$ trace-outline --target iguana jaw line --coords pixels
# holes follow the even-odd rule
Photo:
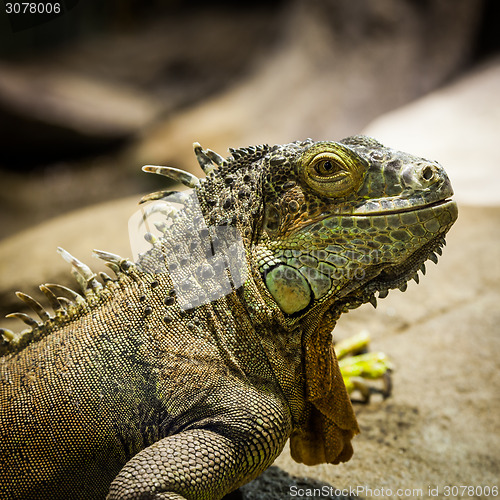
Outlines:
[[[339,314],[358,307],[369,302],[376,308],[378,299],[386,298],[390,290],[398,288],[402,291],[406,290],[408,281],[414,279],[418,284],[418,270],[425,274],[425,262],[430,259],[437,264],[437,257],[436,252],[441,253],[441,247],[446,244],[444,235],[440,235],[426,245],[427,251],[418,250],[408,259],[403,264],[381,267],[380,271],[377,275],[360,286],[354,289],[349,290],[341,296],[340,295],[330,307]],[[414,262],[402,274],[394,273],[393,279],[383,279],[384,274],[401,266],[408,262],[413,256],[417,257]],[[378,291],[378,297],[374,296]],[[346,288],[342,291],[346,292]]]
[[[436,208],[445,205],[451,205],[456,203],[449,198],[444,199],[425,204],[417,205],[411,205],[412,201],[410,198],[408,201],[409,205],[406,207],[397,208],[390,210],[368,211],[359,212],[356,210],[348,215],[361,217],[366,216],[390,215],[411,212],[432,208]]]
[[[437,254],[441,254],[441,248],[446,245],[445,233],[441,233],[418,250],[402,263],[382,265],[374,273],[374,277],[357,287],[351,286],[342,289],[340,295],[333,295],[318,304],[311,303],[304,309],[292,314],[286,314],[287,320],[293,323],[300,320],[308,310],[316,306],[321,307],[329,303],[328,309],[337,310],[339,314],[358,307],[369,302],[377,308],[377,298],[386,298],[390,289],[406,290],[408,282],[413,279],[418,283],[418,272],[426,274],[425,262],[429,260],[437,264]],[[405,268],[401,272],[397,272],[401,268]],[[378,291],[378,297],[374,296]]]
[[[401,198],[393,197],[381,198],[374,200],[369,200],[361,205],[357,206],[339,206],[330,211],[325,211],[320,220],[335,216],[370,217],[391,215],[417,211],[430,208],[436,208],[445,205],[451,205],[457,203],[451,199],[451,195],[430,201],[424,202],[420,199],[410,198]],[[319,221],[317,220],[307,226],[312,225]]]
[[[354,291],[354,293],[361,291],[361,295],[366,296],[363,302],[370,302],[374,303],[374,293],[379,292],[379,298],[385,298],[389,290],[398,288],[402,291],[406,291],[407,283],[413,278],[418,284],[418,272],[425,274],[426,270],[425,263],[429,260],[437,264],[438,257],[441,253],[441,249],[446,243],[444,234],[440,234],[416,251],[407,259],[402,263],[384,266],[376,276]]]
[[[403,262],[396,264],[389,263],[381,268],[380,272],[373,278],[357,289],[366,292],[366,297],[364,303],[370,301],[376,308],[375,292],[379,292],[379,298],[385,298],[389,290],[398,288],[402,291],[406,290],[408,282],[413,279],[418,283],[419,281],[418,272],[425,274],[426,270],[425,266],[425,262],[430,260],[437,265],[438,259],[438,254],[441,255],[442,249],[446,244],[445,236],[447,229],[441,233],[418,249]],[[442,200],[409,209],[382,213],[378,214],[360,214],[357,216],[377,216],[414,212],[441,207],[456,208],[456,202],[449,199]]]

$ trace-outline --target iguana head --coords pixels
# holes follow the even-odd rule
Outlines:
[[[308,141],[272,148],[265,160],[262,189],[263,197],[263,216],[253,244],[256,264],[267,289],[286,315],[301,316],[315,306],[338,301],[350,308],[375,299],[374,293],[378,292],[384,298],[390,288],[406,288],[406,282],[412,278],[418,279],[417,272],[428,258],[434,260],[444,242],[444,236],[457,217],[457,206],[449,198],[453,193],[448,177],[442,167],[436,163],[387,148],[372,138],[356,136],[338,142]]]

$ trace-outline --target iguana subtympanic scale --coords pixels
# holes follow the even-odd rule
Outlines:
[[[391,288],[404,289],[429,257],[434,261],[457,214],[449,180],[439,164],[389,149],[372,139],[358,136],[335,142],[309,140],[283,145],[234,149],[226,159],[195,144],[195,153],[206,175],[205,180],[172,168],[147,166],[145,170],[170,176],[193,188],[188,192],[175,193],[164,191],[147,196],[142,220],[151,226],[145,237],[151,246],[133,262],[107,252],[95,251],[117,275],[112,279],[102,272],[100,277],[64,250],[59,251],[72,265],[84,295],[51,283],[41,287],[55,312],[51,316],[33,297],[18,294],[40,317],[40,322],[20,313],[14,314],[31,326],[21,337],[3,328],[3,356],[0,361],[0,497],[8,499],[68,498],[77,499],[217,499],[257,476],[272,463],[290,437],[292,458],[307,464],[346,462],[352,454],[351,439],[359,430],[334,354],[331,332],[341,313],[386,295]]]

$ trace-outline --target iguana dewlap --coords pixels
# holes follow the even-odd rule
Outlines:
[[[16,313],[30,328],[20,336],[4,329],[0,367],[0,499],[218,499],[260,474],[274,461],[290,437],[292,458],[307,464],[348,461],[352,454],[351,439],[359,431],[334,353],[331,332],[340,313],[386,296],[390,288],[404,289],[428,259],[436,261],[447,232],[458,216],[449,179],[439,164],[387,148],[371,138],[357,136],[334,142],[309,140],[283,145],[234,149],[226,159],[195,144],[195,154],[207,177],[203,179],[168,167],[145,167],[147,171],[168,175],[188,185],[192,191],[177,193],[165,191],[147,196],[141,229],[150,245],[133,262],[106,252],[96,251],[117,276],[98,275],[62,249],[61,254],[71,263],[84,295],[55,284],[40,287],[55,312],[51,315],[34,299],[19,292],[18,296],[34,310],[39,319]]]

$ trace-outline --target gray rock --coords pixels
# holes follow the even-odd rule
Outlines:
[[[467,204],[482,205],[500,205],[500,150],[498,146],[498,134],[500,119],[500,58],[495,58],[485,63],[457,81],[414,102],[378,118],[367,127],[364,132],[395,148],[410,151],[427,158],[439,161],[445,167],[452,180],[457,200]]]

